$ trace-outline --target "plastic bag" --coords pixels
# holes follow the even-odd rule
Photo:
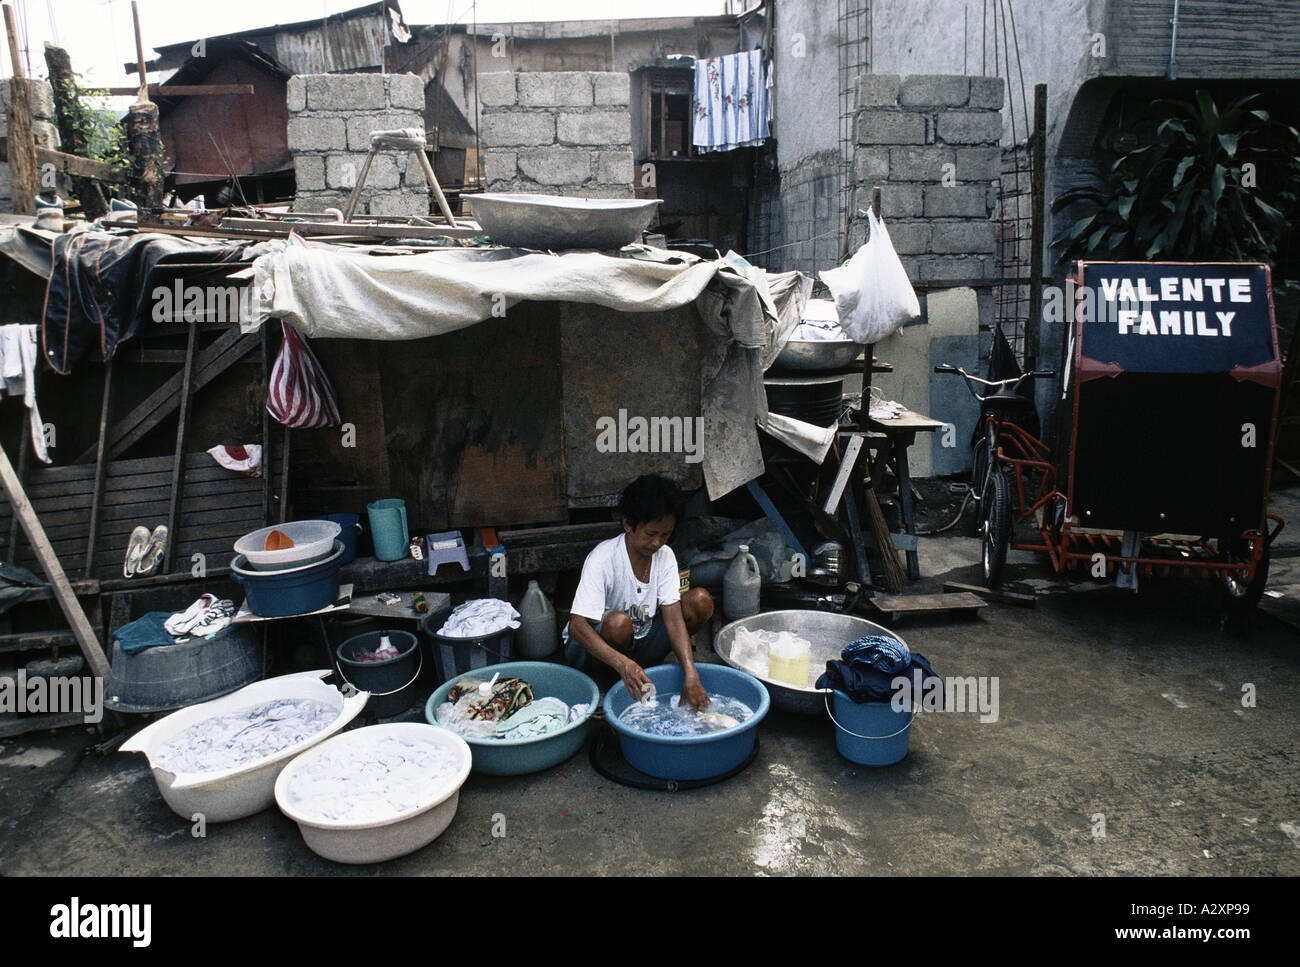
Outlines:
[[[920,315],[920,304],[900,260],[893,247],[883,221],[868,209],[870,237],[846,265],[820,272],[820,276],[833,295],[841,326],[855,342],[869,344],[879,341]]]

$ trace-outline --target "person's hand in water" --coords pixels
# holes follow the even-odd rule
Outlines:
[[[710,701],[708,694],[699,682],[698,677],[685,680],[681,693],[681,704],[684,706],[688,704],[696,710],[706,709]]]
[[[648,677],[640,665],[630,659],[626,659],[620,671],[620,675],[633,701],[640,701],[642,697],[647,691],[647,686],[653,687]]]

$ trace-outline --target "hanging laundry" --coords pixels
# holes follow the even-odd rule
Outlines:
[[[335,391],[323,368],[304,337],[291,325],[282,322],[283,341],[268,381],[267,411],[280,423],[290,428],[316,428],[339,425],[341,421]]]
[[[262,446],[250,444],[248,445],[220,445],[206,450],[222,468],[251,477],[261,477]]]
[[[45,438],[44,424],[39,412],[36,397],[37,357],[37,325],[0,325],[0,395],[22,396],[28,409],[30,429],[33,451],[43,463],[51,463]]]
[[[762,50],[756,50],[695,61],[695,92],[693,104],[692,142],[701,153],[733,150],[737,148],[762,145],[768,138],[772,113],[772,74],[770,65],[764,65]]]

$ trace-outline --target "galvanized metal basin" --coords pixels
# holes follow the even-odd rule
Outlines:
[[[661,199],[596,199],[527,193],[484,193],[463,196],[487,236],[500,245],[537,249],[617,249],[638,240],[642,231],[649,225]]]
[[[860,617],[813,610],[792,609],[762,613],[728,623],[715,636],[714,649],[728,665],[755,674],[732,661],[731,652],[737,631],[742,628],[752,631],[788,631],[809,641],[811,648],[811,660],[815,668],[823,669],[827,661],[839,659],[844,647],[859,637],[871,634],[888,635],[903,641],[897,633]],[[767,687],[773,706],[784,710],[806,714],[824,714],[827,691],[813,688],[799,688],[759,675],[755,675]]]
[[[785,345],[776,359],[774,365],[786,370],[805,371],[838,370],[850,367],[863,352],[864,346],[851,340],[818,340],[802,341],[790,339]]]

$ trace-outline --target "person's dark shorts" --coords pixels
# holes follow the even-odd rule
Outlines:
[[[672,648],[662,616],[662,609],[657,609],[648,631],[642,637],[633,639],[628,650],[625,654],[643,668],[663,663]],[[569,636],[566,629],[563,641],[565,663],[579,670],[586,671],[594,665],[601,664],[576,639]],[[594,626],[598,635],[602,632],[603,620]]]

